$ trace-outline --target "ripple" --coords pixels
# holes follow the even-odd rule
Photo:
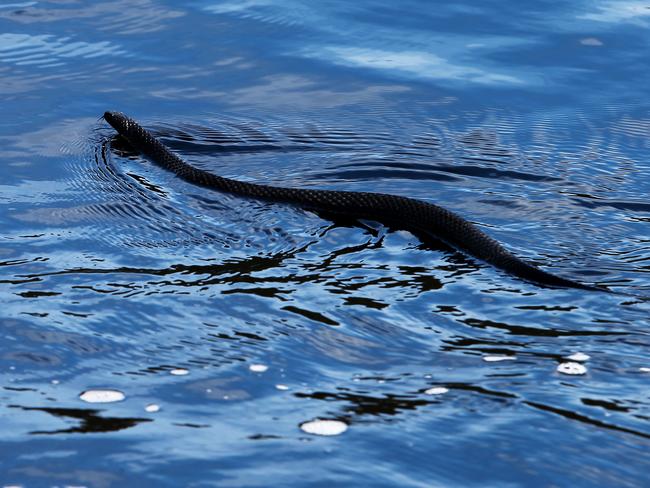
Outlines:
[[[292,2],[291,8],[289,12],[282,8],[278,8],[273,1],[267,0],[246,0],[242,1],[227,1],[214,4],[206,5],[203,9],[208,12],[219,15],[235,15],[241,18],[274,25],[282,27],[293,27],[304,24],[304,17],[313,15],[312,9],[300,3]]]
[[[76,41],[72,38],[66,37],[57,38],[52,35],[33,35],[13,33],[2,33],[0,37],[0,61],[18,66],[25,66],[32,65],[47,68],[58,67],[68,62],[72,58],[82,58],[86,59],[110,56],[126,56],[126,51],[108,41],[89,43],[81,41]]]
[[[4,11],[0,10],[0,17],[13,22],[23,24],[65,22],[86,20],[89,24],[101,31],[109,30],[124,35],[155,32],[165,28],[166,21],[183,16],[184,12],[177,10],[161,7],[157,2],[150,0],[102,0],[80,7],[71,6],[66,2],[60,6],[49,2],[45,4],[41,2],[29,2],[23,5],[17,5]],[[148,15],[139,15],[145,11]]]
[[[641,119],[633,118],[629,116],[626,116],[612,126],[612,132],[619,133],[632,137],[641,138],[647,141],[650,136],[650,119]]]
[[[102,134],[93,134],[88,145],[82,146],[68,161],[68,183],[78,191],[76,198],[85,200],[64,208],[42,207],[29,210],[18,216],[24,221],[55,225],[87,224],[97,228],[93,232],[101,239],[114,244],[147,250],[163,247],[181,247],[199,243],[221,245],[225,242],[222,237],[228,233],[216,228],[208,229],[199,227],[198,223],[188,225],[183,212],[179,210],[168,193],[143,175],[122,170],[111,163],[109,152],[110,142],[102,138]],[[122,228],[121,232],[102,232],[109,221],[114,229]]]

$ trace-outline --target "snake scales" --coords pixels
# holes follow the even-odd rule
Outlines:
[[[179,177],[189,182],[223,192],[268,201],[288,203],[308,209],[398,225],[407,230],[431,235],[471,255],[503,270],[516,277],[542,285],[604,291],[609,290],[598,286],[584,284],[554,275],[520,259],[473,224],[453,212],[434,204],[406,197],[382,193],[292,188],[249,183],[219,176],[192,166],[175,154],[134,120],[119,112],[106,112],[103,117],[134,148],[162,167],[173,172]]]

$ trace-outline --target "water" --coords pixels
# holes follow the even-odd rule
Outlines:
[[[650,11],[643,2],[360,2],[110,0],[18,1],[0,4],[0,159],[3,168],[0,182],[1,424],[0,478],[4,486],[513,486],[645,486],[650,465],[649,312],[649,281],[650,107],[647,96]],[[464,215],[519,254],[557,275],[603,285],[623,294],[547,289],[524,282],[448,248],[372,222],[333,221],[300,209],[218,194],[185,183],[132,153],[99,118],[105,110],[122,110],[148,126],[193,164],[226,176],[289,186],[389,192],[436,202]]]

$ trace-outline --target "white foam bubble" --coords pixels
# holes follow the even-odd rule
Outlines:
[[[575,362],[565,362],[557,365],[557,372],[568,375],[583,375],[587,373],[587,368],[583,365],[579,363]]]
[[[566,357],[568,359],[572,361],[582,362],[586,361],[590,359],[590,355],[581,352],[577,352],[575,353],[570,355]]]
[[[125,398],[125,394],[118,390],[106,389],[98,389],[96,390],[89,390],[82,392],[79,396],[80,399],[86,402],[91,403],[109,403],[123,401]]]
[[[496,355],[487,355],[489,356],[484,356],[482,359],[487,362],[498,362],[512,360],[517,360],[516,356]]]
[[[267,371],[269,367],[267,365],[261,364],[252,364],[249,366],[249,370],[253,372],[259,373],[263,373]]]
[[[188,375],[189,374],[189,370],[182,368],[177,368],[169,371],[169,372],[171,375],[180,376]]]
[[[448,388],[444,387],[433,387],[424,391],[425,394],[430,395],[439,395],[447,393],[449,391]]]
[[[160,406],[156,404],[149,404],[145,406],[145,411],[149,412],[150,413],[154,413],[160,411]]]
[[[647,373],[650,372],[650,367],[641,367],[640,366],[639,371]]]
[[[282,384],[278,384],[275,386],[277,390],[284,391],[289,390],[289,386]]]
[[[301,430],[309,434],[325,436],[335,436],[344,433],[348,428],[347,424],[338,420],[320,419],[316,419],[311,421],[305,422],[300,425]]]

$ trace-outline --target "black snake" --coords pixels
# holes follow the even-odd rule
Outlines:
[[[496,241],[464,218],[438,205],[406,197],[382,193],[290,188],[249,183],[222,177],[194,167],[188,164],[132,119],[119,112],[106,112],[103,118],[134,148],[162,167],[173,172],[186,181],[216,190],[246,197],[296,205],[307,209],[392,224],[408,230],[431,235],[475,257],[504,270],[514,276],[542,285],[602,291],[610,291],[602,287],[584,284],[549,273],[518,258]]]

